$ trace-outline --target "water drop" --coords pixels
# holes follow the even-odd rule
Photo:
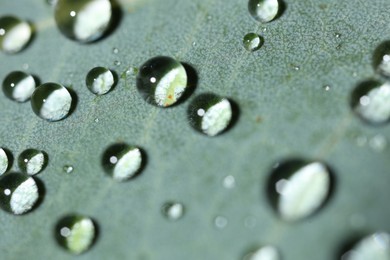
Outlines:
[[[268,185],[269,197],[271,201],[272,205],[279,214],[281,218],[287,221],[295,221],[300,220],[311,215],[319,209],[325,202],[330,192],[331,186],[331,174],[328,168],[321,162],[312,162],[308,163],[302,160],[293,160],[282,163],[272,171]]]
[[[342,256],[342,260],[366,260],[370,259],[381,260],[390,260],[390,234],[383,232],[377,232],[366,237],[359,241],[351,250],[347,252]]]
[[[64,118],[69,114],[72,104],[72,97],[68,90],[63,86],[59,84],[55,83],[46,83],[36,88],[31,98],[31,102],[32,108],[36,115],[46,120],[51,121],[58,121]]]
[[[367,81],[360,84],[355,90],[352,95],[352,99],[351,101],[354,112],[362,119],[366,122],[372,124],[382,124],[388,122],[390,118],[390,83],[382,83],[374,81]]]
[[[84,43],[92,42],[102,37],[109,27],[112,15],[112,6],[110,0],[58,0],[55,9],[55,19],[57,26],[63,35],[73,40]]]
[[[154,105],[162,107],[167,107],[176,103],[183,95],[187,86],[187,74],[184,66],[173,58],[160,56],[151,59],[142,65],[137,77],[137,87],[143,98],[148,102]]]
[[[377,152],[381,152],[385,150],[387,146],[387,139],[382,135],[376,135],[370,139],[369,144],[372,149]]]
[[[29,64],[28,63],[24,63],[22,66],[23,70],[28,70],[29,68]]]
[[[222,216],[217,216],[214,220],[214,225],[217,226],[215,227],[219,229],[223,229],[228,225],[228,221],[227,218],[226,218]]]
[[[333,35],[337,38],[340,38],[341,36],[341,34],[340,33],[336,33]]]
[[[115,61],[114,62],[115,67],[116,66],[120,66],[121,64],[121,62],[117,60]]]
[[[230,175],[228,176],[226,176],[223,181],[223,186],[227,189],[232,189],[234,188],[236,184],[234,176]]]
[[[260,36],[258,34],[254,33],[249,33],[245,35],[243,39],[243,44],[246,50],[253,52],[254,51],[259,50],[262,45],[262,40]]]
[[[47,158],[44,152],[39,150],[33,149],[27,149],[20,154],[18,158],[18,164],[21,171],[28,174],[29,175],[33,175],[37,174],[42,171],[45,166],[47,163]]]
[[[24,214],[30,211],[36,204],[38,200],[39,196],[39,189],[37,184],[35,180],[31,177],[16,173],[11,173],[4,176],[0,179],[0,207],[4,210],[13,214],[18,215]]]
[[[4,80],[2,85],[4,94],[10,99],[19,102],[25,102],[29,100],[36,87],[36,83],[33,76],[24,72],[20,71],[15,71],[8,74]]]
[[[231,102],[227,98],[223,98],[213,94],[201,94],[194,99],[189,106],[188,111],[188,115],[189,121],[193,128],[209,136],[215,136],[221,133],[228,128],[232,121],[233,113]]]
[[[72,214],[64,217],[59,220],[55,228],[55,237],[59,245],[69,252],[73,254],[80,254],[86,252],[92,246],[96,239],[97,234],[96,225],[92,219],[88,217],[80,215],[76,215]]]
[[[121,143],[120,143],[109,146],[106,150],[103,155],[102,160],[102,165],[108,175],[110,175],[114,180],[119,181],[125,181],[137,175],[140,171],[142,167],[144,157],[140,148]]]
[[[273,246],[267,245],[269,246],[264,246],[252,251],[246,255],[244,256],[243,260],[277,260],[281,259],[280,255],[277,249]]]
[[[119,52],[118,48],[113,48],[113,52],[114,54],[118,54]]]
[[[0,147],[0,175],[2,175],[7,171],[10,166],[10,159],[8,155],[8,153],[5,149]]]
[[[178,220],[183,217],[185,209],[183,204],[176,202],[168,202],[164,204],[162,208],[162,214],[168,219],[174,221]]]
[[[331,90],[331,86],[327,85],[324,85],[323,88],[325,91],[330,91]]]
[[[109,69],[102,67],[96,67],[94,68],[88,72],[86,79],[86,84],[89,90],[93,93],[97,95],[101,95],[105,94],[110,91],[113,86],[115,82],[113,74]]]
[[[380,74],[385,77],[390,77],[390,41],[386,41],[378,46],[374,52],[373,59],[373,66],[376,72]]]
[[[250,13],[252,17],[256,20],[264,23],[269,22],[275,19],[279,12],[279,9],[280,5],[278,0],[249,0],[248,7]]]
[[[68,174],[72,173],[74,169],[74,167],[70,165],[65,165],[63,168],[64,172]]]
[[[13,16],[4,16],[0,18],[0,49],[6,53],[11,54],[19,52],[25,48],[29,42],[32,36],[32,30],[30,25],[25,21]]]
[[[99,118],[95,118],[94,122],[97,123],[99,122]]]

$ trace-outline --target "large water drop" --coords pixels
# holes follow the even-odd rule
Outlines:
[[[29,42],[32,36],[32,30],[30,25],[25,21],[13,16],[4,16],[0,18],[0,49],[6,53],[11,54],[19,52],[25,48]]]
[[[264,23],[269,22],[276,18],[279,12],[280,4],[278,0],[249,0],[248,7],[250,13],[252,17],[256,20]]]
[[[29,100],[36,87],[36,83],[33,76],[24,72],[20,71],[14,71],[9,73],[4,80],[2,85],[4,94],[10,99],[19,102],[25,102]]]

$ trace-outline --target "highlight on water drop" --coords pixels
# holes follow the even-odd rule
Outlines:
[[[14,54],[19,52],[23,50],[27,46],[30,41],[32,37],[33,32],[31,27],[29,23],[17,17],[13,16],[2,16],[0,19],[0,49],[4,52],[8,54]]]
[[[47,157],[45,152],[35,149],[28,149],[26,150],[25,150],[20,154],[18,158],[18,162],[19,168],[22,172],[32,176],[37,174],[41,172],[45,167],[47,163]]]
[[[5,96],[14,101],[21,102],[25,102],[29,100],[36,87],[36,82],[33,76],[24,72],[20,71],[13,71],[6,76],[3,82],[2,86]]]
[[[108,69],[104,67],[96,67],[94,68],[88,72],[86,79],[86,84],[89,90],[93,93],[97,95],[102,95],[108,93],[112,88],[113,87],[115,82],[113,73]]]
[[[260,22],[266,23],[271,21],[275,19],[278,15],[280,10],[281,3],[280,0],[249,0],[248,6],[249,12],[254,19]]]

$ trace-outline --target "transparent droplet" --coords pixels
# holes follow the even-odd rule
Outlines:
[[[377,232],[366,237],[359,241],[351,250],[347,252],[342,256],[342,260],[384,260],[390,260],[390,234],[383,232]]]
[[[269,246],[264,246],[250,252],[246,255],[244,256],[243,260],[280,260],[281,258],[279,253],[277,249],[273,246],[267,245]]]
[[[24,214],[30,211],[36,204],[38,200],[39,196],[39,191],[38,186],[35,180],[31,177],[22,174],[16,173],[11,173],[3,176],[0,180],[0,207],[4,210],[13,214],[18,215]]]
[[[213,94],[201,94],[196,97],[190,104],[188,110],[188,115],[189,121],[192,127],[197,130],[209,136],[215,136],[221,133],[228,128],[232,121],[233,113],[231,102],[227,98],[223,98]]]
[[[234,188],[236,184],[234,176],[230,175],[229,175],[225,177],[223,181],[223,186],[227,189],[232,189]]]
[[[336,33],[333,35],[337,38],[340,38],[341,36],[341,34],[340,33]]]
[[[10,160],[6,150],[5,149],[0,147],[0,175],[2,175],[7,171],[10,166]]]
[[[330,91],[331,90],[331,86],[327,85],[323,86],[323,89],[326,91]]]
[[[46,83],[36,88],[31,98],[31,102],[32,108],[35,114],[44,119],[50,121],[58,121],[64,118],[69,114],[72,104],[72,97],[68,90],[63,86],[59,84],[55,83]]]
[[[0,49],[4,52],[9,54],[13,54],[19,52],[25,48],[29,42],[32,36],[32,30],[30,25],[25,21],[13,16],[4,16],[0,18]]]
[[[119,181],[125,181],[133,177],[138,174],[142,167],[143,160],[143,156],[140,148],[132,146],[125,144],[120,143],[118,144],[114,144],[107,148],[103,155],[102,160],[102,165],[108,175],[110,175],[114,180]]]
[[[25,102],[29,100],[36,87],[36,83],[33,76],[24,72],[20,71],[15,71],[8,74],[4,80],[2,85],[4,94],[10,99],[19,102]]]
[[[57,26],[63,35],[73,40],[84,43],[92,42],[102,37],[109,27],[112,15],[112,6],[110,0],[58,0],[58,1],[55,7],[55,19]]]
[[[151,59],[142,65],[137,77],[137,87],[142,96],[147,102],[160,107],[167,107],[176,103],[183,95],[187,86],[187,74],[184,66],[173,58],[160,56]]]
[[[121,64],[121,62],[117,60],[115,61],[114,62],[115,67],[116,66],[120,66]]]
[[[113,87],[115,82],[113,74],[109,69],[102,67],[96,67],[94,68],[88,72],[86,79],[86,84],[89,90],[93,93],[97,95],[101,95],[105,94],[110,91],[112,87]]]
[[[217,216],[214,220],[214,224],[216,228],[220,229],[224,229],[228,224],[228,221],[226,217],[222,216]]]
[[[90,249],[96,239],[97,232],[96,225],[92,219],[88,217],[80,215],[76,215],[72,214],[64,217],[59,220],[56,225],[55,230],[55,237],[59,245],[69,252],[73,254],[80,254]]]
[[[299,160],[283,162],[276,168],[274,168],[271,174],[268,186],[269,194],[272,205],[283,220],[290,221],[295,221],[300,220],[311,215],[319,209],[325,202],[330,192],[331,186],[331,174],[327,167],[322,162],[313,162],[309,163]]]
[[[113,52],[114,54],[118,54],[119,52],[118,48],[113,48]]]
[[[378,46],[374,52],[373,59],[373,66],[376,72],[380,74],[385,77],[390,78],[390,41],[386,41]]]
[[[64,172],[68,174],[72,173],[74,169],[74,167],[70,165],[65,165],[63,168]]]
[[[249,33],[245,35],[243,39],[243,44],[246,50],[253,52],[254,51],[259,50],[262,45],[262,40],[260,36],[258,34],[254,33]]]
[[[99,122],[99,118],[95,118],[94,122],[97,123]]]
[[[269,22],[275,19],[279,12],[279,9],[280,5],[278,0],[249,0],[248,7],[250,13],[252,17],[256,20],[264,23]]]
[[[381,152],[385,150],[387,146],[387,139],[382,135],[376,135],[370,139],[369,144],[372,149],[377,152]]]
[[[29,175],[34,175],[40,173],[44,168],[47,163],[47,158],[44,152],[39,150],[33,149],[27,149],[20,154],[18,158],[18,164],[21,171]]]
[[[162,214],[168,219],[174,221],[178,220],[183,217],[185,209],[183,204],[176,202],[168,202],[164,204],[162,208]]]
[[[382,124],[388,122],[390,118],[390,83],[382,83],[374,81],[367,81],[360,84],[355,90],[352,95],[352,107],[355,113],[366,122],[372,124]]]

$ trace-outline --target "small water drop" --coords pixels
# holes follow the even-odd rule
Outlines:
[[[55,19],[57,26],[62,34],[68,38],[80,42],[85,43],[92,42],[102,37],[109,27],[112,16],[112,6],[110,0],[58,0],[58,1],[55,7]]]
[[[302,160],[294,160],[281,163],[278,168],[272,170],[268,185],[269,196],[272,205],[279,214],[281,218],[287,221],[298,221],[311,215],[319,209],[324,203],[330,193],[331,183],[331,174],[327,167],[322,162],[312,162],[308,163]]]
[[[68,90],[63,86],[59,84],[55,83],[46,83],[36,88],[31,98],[31,105],[34,113],[43,119],[50,121],[58,121],[64,118],[69,114],[72,104],[72,97]]]
[[[385,77],[390,78],[390,41],[386,41],[378,46],[374,52],[373,57],[373,66],[376,72],[380,74]]]
[[[18,164],[21,171],[29,175],[34,175],[40,173],[44,168],[47,163],[47,158],[44,152],[39,150],[33,149],[27,149],[20,154],[18,158]]]
[[[187,74],[184,66],[173,58],[160,56],[151,59],[142,65],[137,77],[137,87],[142,96],[147,102],[160,107],[167,107],[175,104],[183,95],[187,86]]]
[[[377,152],[382,152],[386,149],[387,145],[387,139],[382,135],[376,135],[370,139],[369,144],[372,149]]]
[[[13,54],[19,52],[25,48],[31,39],[32,35],[32,30],[30,25],[25,21],[13,16],[4,16],[0,18],[0,49],[6,53]]]
[[[29,100],[36,87],[36,83],[33,76],[24,72],[20,71],[14,71],[9,73],[4,80],[2,85],[4,94],[10,99],[19,102],[25,102]]]
[[[97,95],[101,95],[105,94],[110,91],[112,87],[113,87],[115,82],[113,74],[109,69],[102,67],[96,67],[94,68],[88,72],[86,79],[86,84],[89,90],[93,93]]]
[[[340,33],[336,33],[333,35],[337,38],[340,38],[341,36],[341,34]]]
[[[24,70],[28,70],[29,68],[29,64],[28,63],[24,63],[22,66],[23,71]]]
[[[258,21],[264,23],[269,22],[275,19],[279,13],[279,9],[280,5],[278,0],[249,0],[248,7],[250,13],[253,18]]]
[[[119,52],[118,48],[113,48],[112,52],[115,54],[118,54]]]
[[[0,147],[0,175],[2,175],[7,171],[10,166],[10,159],[6,150],[5,149]]]
[[[115,180],[118,181],[125,181],[137,175],[140,171],[142,167],[143,161],[143,155],[141,149],[137,147],[121,143],[120,143],[109,146],[106,150],[103,155],[102,160],[102,165],[105,170],[105,172]]]
[[[193,48],[194,47],[198,46],[197,45],[197,44],[194,40],[192,43]]]
[[[74,167],[70,165],[66,165],[63,167],[63,171],[68,174],[72,173],[74,169]]]
[[[183,217],[185,211],[184,206],[183,204],[176,202],[168,202],[164,204],[162,208],[162,214],[168,219],[174,221],[178,220]]]
[[[220,229],[224,229],[228,224],[228,219],[223,216],[217,216],[214,220],[214,224],[216,228]]]
[[[234,176],[230,175],[229,175],[225,177],[223,181],[223,186],[227,189],[232,189],[234,188],[236,184]]]
[[[249,33],[245,35],[243,39],[243,44],[246,50],[252,52],[260,49],[262,45],[263,44],[262,39],[258,34],[254,33]]]
[[[293,66],[293,68],[295,71],[299,71],[300,69],[300,67],[298,66]]]
[[[265,246],[255,249],[257,250],[252,251],[246,255],[244,256],[243,260],[277,260],[281,259],[280,255],[277,249],[273,246],[267,245],[269,246]]]
[[[99,122],[99,118],[95,118],[94,122],[97,123]]]
[[[25,214],[31,210],[37,202],[39,197],[39,191],[38,186],[35,180],[31,177],[16,173],[11,173],[3,176],[0,180],[0,207],[4,210],[10,213],[17,215]]]
[[[59,245],[67,251],[73,254],[77,255],[86,252],[92,246],[96,239],[97,232],[96,225],[92,219],[88,217],[80,215],[76,215],[72,214],[64,217],[59,220],[56,225],[55,230],[55,237]]]
[[[201,94],[194,98],[190,104],[188,110],[188,115],[189,121],[192,127],[198,131],[205,134],[209,136],[215,136],[221,133],[227,129],[231,123],[233,115],[233,111],[231,103],[227,98],[223,98],[218,96],[214,94]]]
[[[365,237],[358,242],[351,250],[347,252],[342,256],[342,260],[366,260],[370,259],[381,260],[390,260],[390,234],[383,232],[378,232]]]
[[[121,62],[117,60],[115,61],[114,62],[115,67],[116,66],[120,66],[121,64]]]
[[[323,88],[325,91],[330,91],[331,90],[331,86],[327,85],[324,85]]]

